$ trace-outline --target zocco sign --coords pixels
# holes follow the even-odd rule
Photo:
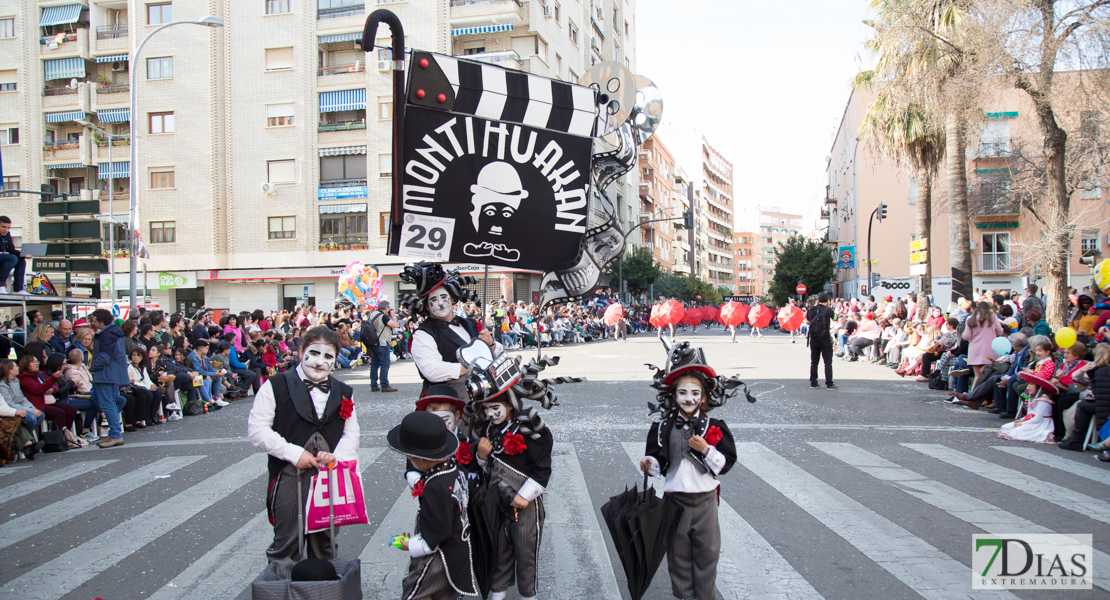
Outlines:
[[[890,290],[910,290],[912,287],[910,283],[906,282],[892,282],[884,281],[880,280],[878,287]]]

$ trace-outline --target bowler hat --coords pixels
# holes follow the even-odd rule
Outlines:
[[[454,455],[458,446],[458,440],[456,436],[449,433],[444,422],[440,417],[428,412],[414,412],[405,416],[400,425],[394,427],[387,434],[387,442],[392,449],[406,456],[435,461],[442,460]]]
[[[425,393],[416,403],[416,411],[425,411],[429,403],[436,402],[446,402],[451,404],[458,410],[462,410],[466,403],[458,397],[458,394],[452,386],[444,384],[431,385]]]
[[[320,558],[308,558],[297,562],[293,567],[290,576],[291,581],[332,581],[340,579],[334,566],[330,561]]]

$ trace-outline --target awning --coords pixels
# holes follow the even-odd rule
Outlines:
[[[110,163],[104,162],[99,164],[99,179],[107,179],[111,172],[112,178],[126,178],[130,176],[130,161],[123,161]]]
[[[130,108],[114,108],[97,111],[97,116],[100,123],[111,123],[130,122]]]
[[[1015,229],[1019,227],[1019,222],[977,222],[975,223],[976,229],[985,230],[998,229]]]
[[[76,110],[74,111],[67,111],[48,113],[45,114],[45,119],[46,123],[59,123],[73,121],[85,118],[86,114],[83,110]]]
[[[124,62],[129,61],[129,54],[123,54],[121,55],[102,56],[94,58],[96,63]]]
[[[320,113],[341,111],[366,109],[366,90],[362,87],[361,89],[347,90],[319,93]]]
[[[45,81],[61,79],[82,78],[86,76],[84,59],[77,57],[71,58],[57,59],[44,61]]]
[[[321,205],[319,208],[319,214],[331,214],[354,213],[366,213],[368,205],[364,203],[364,204],[327,205]]]
[[[82,4],[73,4],[71,5],[57,6],[44,8],[41,17],[39,26],[43,27],[55,25],[73,23],[78,21],[83,8]]]
[[[467,35],[493,33],[497,32],[514,31],[514,24],[500,24],[498,25],[493,25],[454,29],[452,31],[452,37]]]
[[[363,36],[363,31],[323,36],[318,36],[318,43],[327,43],[348,41],[357,40],[361,40]]]
[[[85,168],[86,165],[79,163],[71,163],[69,164],[47,165],[46,166],[47,169],[60,169],[81,168]]]
[[[367,146],[352,146],[348,147],[320,148],[318,151],[320,157],[345,155],[366,154],[367,150]]]

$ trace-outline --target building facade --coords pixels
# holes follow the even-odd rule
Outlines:
[[[736,295],[748,295],[758,297],[764,295],[762,271],[756,260],[755,253],[757,246],[756,234],[752,232],[735,232],[733,242],[734,252],[733,256],[735,289]]]
[[[760,295],[766,294],[770,289],[774,276],[777,262],[775,250],[779,245],[786,242],[790,237],[802,235],[803,219],[801,215],[783,213],[779,207],[769,206],[759,206],[759,228],[754,241],[754,262],[756,266],[755,277],[759,282]]]
[[[639,215],[640,224],[657,219],[681,217],[682,213],[675,210],[674,202],[675,190],[675,160],[659,136],[653,136],[641,146],[638,165],[640,170],[639,191],[640,208]],[[643,246],[651,249],[654,260],[666,271],[672,271],[675,265],[674,243],[676,232],[674,221],[662,221],[641,225],[639,238]]]
[[[236,310],[288,308],[304,301],[328,306],[335,299],[337,275],[355,260],[381,267],[391,297],[403,291],[397,275],[406,259],[385,255],[391,187],[392,56],[388,27],[379,28],[372,53],[363,52],[360,40],[367,13],[384,6],[395,12],[405,27],[405,47],[450,54],[574,82],[595,64],[613,60],[635,70],[635,1],[631,0],[270,0],[249,3],[220,0],[38,2],[30,0],[0,2],[0,124],[6,188],[37,189],[43,183],[101,204],[101,213],[124,214],[134,193],[140,217],[135,227],[151,254],[144,262],[150,294],[173,311],[204,305]],[[11,216],[23,241],[38,241],[38,197],[0,197],[0,211]],[[529,301],[538,294],[538,274],[492,268],[491,293]],[[638,216],[638,172],[634,171],[608,190],[628,224]],[[148,32],[171,20],[196,20],[207,15],[218,17],[226,27],[175,26],[153,36],[135,65],[133,50]],[[126,224],[115,229],[117,274],[127,271]],[[131,115],[128,81],[131,69],[137,69],[137,112]],[[137,140],[138,166],[133,169],[128,160],[131,139]],[[116,297],[127,296],[126,276],[117,276]],[[455,265],[480,276],[477,265]]]
[[[921,279],[910,261],[919,189],[913,174],[874,154],[865,143],[856,142],[857,131],[876,92],[857,90],[851,95],[834,142],[826,174],[827,186],[821,215],[827,225],[825,241],[843,263],[830,287],[839,296],[902,294],[921,289]],[[973,289],[1023,290],[1022,277],[1044,273],[1039,242],[1044,227],[1018,204],[1019,197],[1033,193],[1023,185],[1028,164],[1035,163],[1042,143],[1033,108],[1026,94],[1017,90],[1004,90],[991,100],[967,134],[967,168],[969,194],[969,247],[972,255]],[[1075,182],[1070,214],[1075,225],[1069,269],[1070,285],[1079,289],[1090,283],[1091,267],[1080,263],[1081,257],[1104,253],[1108,241],[1110,208],[1097,171],[1090,178]],[[946,306],[951,300],[950,242],[953,216],[948,208],[946,171],[943,165],[933,184],[933,214],[930,246],[927,250],[932,270],[931,283],[936,305]],[[1061,102],[1056,117],[1076,143],[1104,144],[1098,126],[1101,114],[1076,103]],[[1058,73],[1056,83],[1061,98],[1080,84],[1079,72]],[[868,258],[873,272],[881,274],[876,290],[866,289]],[[870,220],[880,202],[888,205],[888,217],[881,222]]]

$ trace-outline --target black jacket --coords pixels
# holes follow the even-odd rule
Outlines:
[[[465,477],[451,460],[422,476],[423,490],[419,498],[419,508],[416,531],[444,564],[449,583],[457,593],[472,596],[477,596],[475,579],[472,564],[468,521],[464,507],[467,495]]]
[[[514,470],[535,481],[543,487],[547,487],[551,474],[551,455],[553,447],[553,438],[547,426],[539,434],[539,439],[533,439],[527,435],[518,434],[520,425],[514,421],[509,423],[507,428],[501,429],[506,426],[487,423],[483,437],[487,437],[492,442],[494,449],[488,460],[498,460]],[[504,440],[507,435],[520,435],[525,445],[525,449],[517,454],[511,454],[504,448]]]
[[[1087,372],[1091,383],[1090,387],[1094,397],[1095,406],[1096,428],[1101,428],[1110,416],[1110,366],[1104,366]]]
[[[711,418],[702,413],[694,425],[696,434],[706,439],[710,427],[717,427],[721,433],[721,437],[714,447],[725,457],[726,463],[718,475],[704,463],[704,458],[702,454],[693,450],[688,450],[690,456],[705,467],[708,473],[715,478],[728,472],[736,462],[737,456],[734,438],[723,420]],[[664,477],[668,472],[669,465],[683,458],[669,456],[670,435],[676,430],[676,420],[680,418],[676,411],[671,411],[660,421],[655,421],[650,428],[647,438],[645,455],[654,458],[660,464],[660,472]]]
[[[272,429],[281,435],[288,442],[301,446],[305,445],[314,432],[319,431],[323,436],[329,447],[333,451],[341,438],[346,421],[339,416],[340,407],[344,398],[352,398],[352,388],[329,375],[331,390],[322,419],[318,418],[309,392],[294,370],[289,370],[270,379],[276,403],[275,415]],[[271,482],[285,466],[288,462],[270,455],[268,469]]]

